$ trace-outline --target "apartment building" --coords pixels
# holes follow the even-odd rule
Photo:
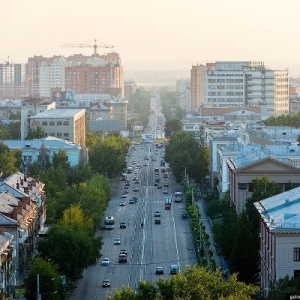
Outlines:
[[[46,110],[55,109],[56,107],[55,102],[50,101],[36,97],[29,97],[25,99],[24,99],[21,104],[21,140],[25,139],[28,133],[28,131],[30,127],[30,117],[42,112]]]
[[[269,284],[286,276],[293,277],[298,277],[300,274],[300,200],[299,196],[300,189],[299,187],[255,203],[254,204],[259,216],[260,240],[260,285],[262,294],[267,297],[269,290]]]
[[[79,145],[85,149],[85,109],[50,109],[43,112],[38,113],[29,117],[29,127],[32,128],[42,127],[45,132],[47,136],[51,136],[70,141]]]
[[[191,73],[191,86],[192,108],[198,111],[202,105],[213,107],[240,106],[251,106],[266,105],[267,115],[269,116],[289,113],[289,99],[288,70],[272,70],[266,67],[262,61],[218,61],[216,62],[198,66],[193,66]]]
[[[26,96],[25,84],[26,82],[26,64],[19,64],[11,63],[8,61],[4,64],[0,64],[0,99],[9,99],[13,100],[16,99],[20,99]]]
[[[124,95],[125,99],[129,100],[132,94],[134,94],[136,92],[137,86],[136,82],[133,80],[129,80],[124,82]]]
[[[186,113],[191,114],[192,111],[191,106],[191,98],[190,83],[190,79],[180,79],[176,81],[176,92],[177,104],[181,107],[179,108],[183,109]]]
[[[46,220],[46,210],[44,188],[44,184],[36,178],[32,178],[29,174],[25,174],[18,172],[4,179],[0,184],[0,228],[6,232],[14,236],[12,247],[10,252],[14,257],[14,265],[11,276],[15,279],[11,283],[15,286],[15,282],[25,277],[29,262],[32,255],[36,253],[36,240],[40,229],[43,228]]]

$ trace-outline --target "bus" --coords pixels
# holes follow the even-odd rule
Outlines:
[[[175,202],[182,202],[183,200],[183,193],[178,191],[176,192],[175,193]]]
[[[114,227],[115,221],[113,216],[107,216],[106,218],[105,216],[104,226],[105,224],[105,229],[114,229]]]
[[[171,208],[172,201],[172,197],[165,197],[165,210],[170,210]]]

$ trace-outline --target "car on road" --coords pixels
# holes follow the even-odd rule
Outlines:
[[[162,185],[158,184],[157,187],[157,189],[162,189]]]
[[[127,194],[123,194],[122,193],[121,198],[127,198]]]
[[[176,264],[172,264],[170,267],[170,274],[177,274],[179,270],[179,266]]]
[[[114,241],[114,245],[120,245],[121,243],[121,238],[115,238]]]
[[[138,201],[138,197],[137,196],[133,196],[132,198],[136,203]]]
[[[181,219],[187,219],[188,217],[189,216],[185,213],[182,213],[181,215]]]
[[[106,279],[102,281],[102,287],[110,287],[110,280]]]
[[[119,206],[125,206],[126,205],[125,201],[120,201],[119,204]]]
[[[163,267],[156,267],[155,272],[157,274],[164,274],[164,270]]]
[[[160,211],[155,211],[154,216],[155,217],[160,217],[161,215]]]
[[[163,194],[168,194],[168,190],[163,190]]]
[[[126,229],[126,223],[125,222],[121,222],[120,225],[120,229]]]
[[[161,224],[161,219],[159,218],[155,218],[155,224]]]
[[[130,186],[130,182],[129,181],[125,183],[125,186]]]
[[[139,187],[138,189],[137,187],[132,190],[135,192],[139,192]]]
[[[131,204],[135,204],[136,202],[132,199],[130,199],[128,203]]]
[[[106,266],[107,266],[111,263],[110,262],[109,258],[103,258],[101,261],[101,265]]]
[[[127,255],[125,254],[120,254],[118,259],[119,263],[127,263]]]
[[[121,249],[120,252],[120,254],[124,254],[127,255],[128,253],[126,249]]]

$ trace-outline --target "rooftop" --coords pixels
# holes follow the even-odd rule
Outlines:
[[[288,229],[291,230],[300,229],[300,187],[279,194],[255,203],[254,204],[259,213],[262,218],[267,224],[272,231],[277,230],[284,230]]]
[[[50,119],[57,118],[61,119],[64,118],[71,118],[85,110],[86,109],[50,109],[43,112],[42,112],[30,117],[32,119],[38,119],[45,118],[43,119],[52,118]]]

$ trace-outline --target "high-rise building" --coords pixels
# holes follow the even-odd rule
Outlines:
[[[9,63],[8,61],[4,64],[0,64],[0,99],[20,99],[25,96],[26,92],[25,93],[26,71],[26,64],[19,64]]]
[[[190,80],[188,79],[180,79],[176,81],[176,93],[177,103],[180,107],[182,109],[186,112],[190,114],[191,112],[191,99],[190,84]]]
[[[288,114],[289,110],[288,70],[272,70],[266,67],[262,61],[218,61],[213,64],[209,64],[198,66],[193,66],[191,73],[191,83],[192,109],[197,110],[203,105],[213,107],[238,106],[252,106],[265,105],[267,110],[268,115]]]
[[[81,94],[107,93],[114,97],[122,98],[124,94],[123,81],[123,70],[120,57],[118,53],[110,53],[103,55],[94,54],[91,56],[86,56],[79,54],[73,55],[68,57],[56,56],[50,58],[46,58],[42,56],[35,56],[28,59],[27,86],[28,95],[36,97],[51,97],[52,91],[70,91]]]

